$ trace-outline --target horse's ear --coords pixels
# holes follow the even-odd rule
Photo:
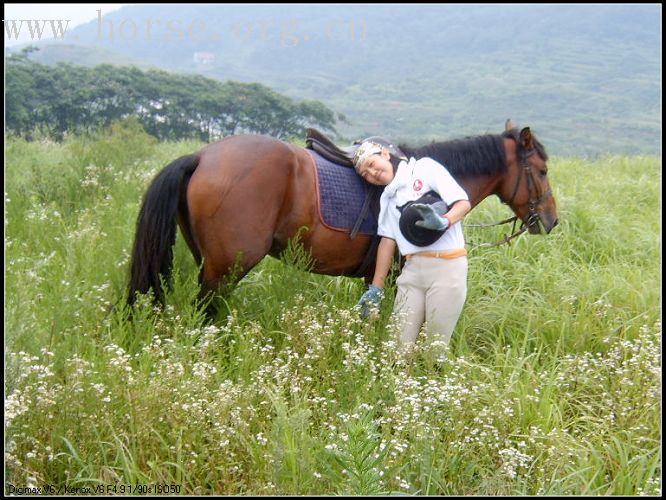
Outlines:
[[[507,131],[512,129],[515,128],[515,127],[512,122],[510,118],[506,120],[505,125],[505,130]]]
[[[526,127],[521,130],[520,135],[520,142],[523,148],[530,151],[534,147],[533,138],[529,127]]]

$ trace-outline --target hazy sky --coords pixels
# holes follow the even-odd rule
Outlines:
[[[33,21],[52,20],[70,20],[67,29],[71,29],[76,26],[97,19],[98,14],[97,10],[102,10],[102,15],[118,9],[127,4],[101,4],[99,3],[89,4],[14,4],[9,3],[4,5],[4,16],[3,25],[8,20],[29,20]],[[10,46],[31,41],[30,32],[26,29],[21,29],[17,41],[14,36],[8,37],[7,28],[5,28],[5,45]]]

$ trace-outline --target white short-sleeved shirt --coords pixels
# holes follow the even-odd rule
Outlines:
[[[449,207],[455,202],[461,200],[468,200],[467,194],[443,165],[428,157],[417,160],[412,157],[408,162],[404,161],[400,163],[395,176],[391,183],[385,188],[380,200],[380,212],[378,224],[378,235],[396,240],[401,256],[424,251],[443,251],[464,248],[465,243],[462,228],[460,222],[454,224],[435,242],[427,246],[417,246],[406,240],[399,228],[399,219],[401,214],[397,207],[419,198],[431,190],[437,192],[442,199]]]

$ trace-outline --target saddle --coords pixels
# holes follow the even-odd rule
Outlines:
[[[394,144],[386,139],[378,136],[372,136],[362,140],[355,140],[352,145],[345,147],[339,147],[323,133],[313,128],[308,128],[306,131],[306,149],[310,149],[316,152],[328,160],[338,164],[353,168],[354,166],[352,159],[356,151],[363,142],[368,141],[376,143],[388,149],[392,155],[399,158],[406,159],[406,155]]]
[[[393,156],[403,159],[407,159],[406,155],[396,146],[386,139],[376,136],[354,141],[352,145],[345,147],[339,147],[323,133],[313,128],[306,128],[306,143],[305,148],[314,151],[325,159],[340,166],[354,168],[353,159],[354,154],[363,142],[370,141],[379,144],[388,149]],[[363,224],[371,213],[376,219],[379,212],[379,199],[385,187],[372,185],[358,176],[362,184],[366,186],[364,200],[361,209],[350,233],[350,239],[355,239]],[[375,233],[372,238],[370,246],[360,266],[352,275],[356,276],[363,276],[367,278],[373,270],[380,237]]]

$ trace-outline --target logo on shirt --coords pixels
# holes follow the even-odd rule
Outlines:
[[[423,183],[420,179],[416,179],[414,182],[413,187],[414,191],[419,192],[423,187]]]

